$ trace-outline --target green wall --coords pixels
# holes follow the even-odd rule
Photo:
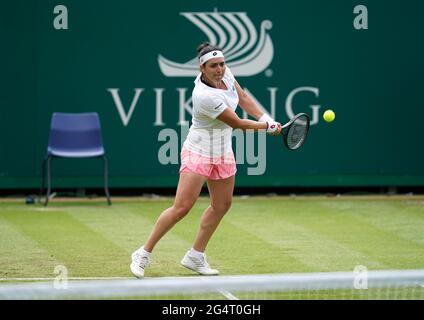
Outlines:
[[[194,76],[167,76],[160,69],[158,59],[160,55],[175,62],[185,63],[195,57],[197,45],[207,39],[206,33],[181,13],[191,13],[190,17],[199,17],[202,12],[215,12],[213,20],[231,22],[230,17],[242,11],[259,34],[262,22],[268,20],[273,24],[266,31],[273,48],[269,64],[261,71],[249,76],[236,76],[238,81],[271,113],[273,97],[276,119],[282,122],[288,121],[287,99],[294,90],[304,87],[315,88],[317,95],[306,91],[298,93],[292,101],[292,112],[307,112],[315,120],[303,149],[293,153],[283,147],[281,138],[266,137],[266,172],[261,175],[248,175],[248,168],[254,168],[256,164],[238,164],[237,186],[424,186],[424,154],[420,128],[424,113],[422,93],[423,60],[424,2],[418,0],[392,1],[307,0],[261,1],[138,1],[134,0],[106,1],[95,0],[29,1],[3,1],[0,5],[1,67],[0,90],[0,189],[39,187],[41,162],[46,152],[50,120],[52,112],[99,112],[101,120],[104,140],[110,166],[110,187],[176,186],[179,164],[163,165],[158,161],[158,151],[165,142],[157,139],[162,129],[173,129],[180,133],[180,111],[182,103],[190,98]],[[54,162],[54,187],[97,187],[102,185],[100,160],[60,160]],[[131,117],[125,126],[110,89],[118,89],[124,112],[128,112],[137,89],[142,90]],[[355,5],[366,5],[368,12],[368,29],[356,30],[353,25]],[[68,11],[68,29],[55,30],[54,21],[57,16],[53,11],[56,5],[65,5]],[[336,121],[328,125],[322,119],[322,114],[328,107],[336,111]],[[235,27],[236,40],[242,42],[242,33]],[[246,57],[259,45],[259,41],[241,58]],[[189,121],[190,113],[185,110],[184,117]],[[217,41],[223,39],[215,32]]]

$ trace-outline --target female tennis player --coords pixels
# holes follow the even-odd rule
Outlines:
[[[159,240],[180,220],[187,215],[197,200],[206,180],[210,196],[210,204],[201,217],[200,226],[194,241],[193,247],[187,252],[181,261],[183,266],[202,275],[218,275],[219,271],[210,267],[206,259],[205,250],[210,239],[221,220],[231,206],[236,172],[236,164],[231,144],[232,129],[245,129],[263,130],[272,135],[278,135],[281,131],[281,124],[275,121],[258,107],[253,100],[240,86],[226,64],[222,50],[207,43],[203,43],[198,49],[200,72],[194,82],[195,86],[192,93],[193,113],[191,126],[181,152],[181,160],[180,175],[175,199],[173,205],[161,213],[144,245],[132,253],[131,271],[138,278],[144,277],[145,268],[149,265],[150,254]],[[235,111],[238,105],[258,121],[239,118]]]

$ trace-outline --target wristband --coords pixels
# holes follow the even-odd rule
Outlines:
[[[274,122],[274,118],[273,120],[268,114],[264,113],[259,119],[258,121],[261,122]]]

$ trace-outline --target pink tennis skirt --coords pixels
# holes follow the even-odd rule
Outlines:
[[[195,173],[206,177],[209,179],[214,180],[225,179],[235,175],[236,171],[236,162],[234,156],[233,151],[229,152],[224,156],[212,158],[203,156],[199,154],[193,152],[184,147],[182,148],[181,155],[181,166],[179,171],[180,173],[189,172]]]

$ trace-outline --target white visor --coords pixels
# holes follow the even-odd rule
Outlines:
[[[214,51],[209,52],[203,55],[199,58],[199,62],[201,66],[209,60],[215,58],[224,58],[224,56],[222,52],[218,50],[214,50]]]

